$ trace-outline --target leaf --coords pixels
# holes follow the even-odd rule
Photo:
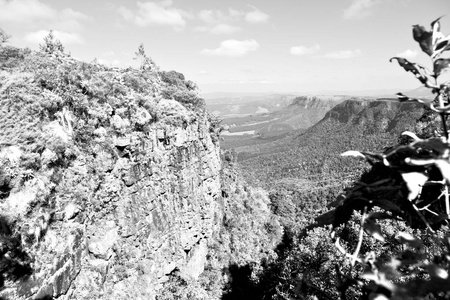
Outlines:
[[[406,184],[409,191],[408,200],[413,200],[417,198],[421,192],[422,188],[422,187],[428,179],[428,178],[429,177],[422,173],[418,172],[412,172],[408,173],[402,173],[401,175]]]
[[[405,232],[400,232],[399,234],[400,242],[407,245],[407,246],[418,249],[423,247],[423,243],[421,241],[410,234]]]
[[[389,300],[389,299],[386,295],[379,293],[380,294],[370,295],[372,296],[371,299],[374,300]]]
[[[364,226],[365,231],[369,234],[374,238],[382,242],[386,241],[385,240],[384,236],[382,234],[380,225],[375,222],[375,220],[371,219],[366,219],[363,226]]]
[[[385,199],[376,199],[372,201],[374,205],[379,207],[382,209],[398,214],[402,213],[402,211],[396,204],[392,203],[392,201]]]
[[[448,144],[444,142],[441,138],[428,138],[430,139],[422,140],[412,143],[417,147],[419,147],[428,150],[432,150],[441,155],[446,151],[450,149]]]
[[[436,77],[440,75],[442,71],[448,68],[449,68],[450,64],[450,59],[444,59],[440,58],[440,59],[435,60],[433,66],[434,70],[433,68]]]
[[[416,265],[427,256],[425,255],[427,254],[421,253],[421,251],[406,249],[408,250],[403,251],[400,257],[401,261],[403,266],[407,266]]]
[[[439,159],[435,161],[435,164],[438,169],[439,169],[444,179],[446,180],[447,184],[449,184],[450,182],[450,164],[448,160],[443,159]]]
[[[450,39],[450,35],[446,37],[440,32],[440,23],[439,21],[441,17],[431,23],[431,26],[433,30],[432,36],[433,52],[432,58],[434,58],[439,55],[443,52],[450,49],[450,45],[449,41]]]
[[[378,154],[375,154],[367,152],[362,152],[350,150],[340,154],[344,157],[350,157],[348,156],[354,157],[358,157],[365,158],[367,162],[371,164],[372,165],[377,161],[381,161],[383,158],[383,156]]]
[[[379,277],[378,274],[376,274],[372,272],[366,272],[361,275],[362,278],[370,281],[378,281]]]
[[[432,32],[432,42],[434,46],[438,40],[444,37],[442,33],[440,31],[440,24],[439,20],[443,17],[442,16],[432,22],[431,24]]]
[[[413,166],[429,166],[436,163],[436,159],[412,159],[408,157],[406,159],[405,157],[405,162],[410,165]]]
[[[435,51],[433,57],[435,57],[445,51],[449,50],[450,48],[450,35],[446,37],[441,39],[435,44],[434,49]]]
[[[424,26],[418,25],[414,25],[413,28],[413,36],[414,40],[418,42],[422,50],[430,56],[433,54],[432,39],[433,35],[432,32],[427,31]]]
[[[413,36],[414,40],[418,42],[422,50],[423,51],[433,58],[439,55],[443,52],[450,49],[450,45],[449,40],[450,40],[450,36],[446,37],[440,32],[440,17],[432,22],[431,25],[432,31],[427,31],[424,26],[416,25],[413,26]]]
[[[345,157],[350,156],[355,157],[359,157],[366,158],[366,156],[362,154],[362,153],[358,151],[350,150],[351,151],[347,151],[343,153],[341,153],[341,156]]]
[[[417,135],[412,132],[408,131],[403,132],[401,135],[408,136],[411,138],[415,141],[421,141],[421,139],[417,137]]]
[[[374,220],[389,219],[393,219],[393,216],[385,212],[373,212],[369,214],[368,219]]]
[[[401,93],[397,93],[398,100],[401,102],[411,101],[412,102],[417,102],[428,105],[429,106],[432,102],[433,100],[422,99],[412,98],[409,97]]]
[[[321,226],[332,224],[334,222],[336,214],[336,209],[333,209],[315,218],[315,222]]]
[[[390,59],[390,62],[395,59],[399,64],[402,67],[408,72],[409,72],[413,73],[418,80],[423,84],[427,83],[428,79],[428,75],[432,74],[424,67],[419,64],[409,62],[407,59],[399,57],[394,57]]]
[[[448,279],[449,275],[447,271],[433,263],[430,263],[427,267],[429,273],[432,278]]]

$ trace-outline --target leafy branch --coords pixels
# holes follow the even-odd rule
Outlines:
[[[448,275],[450,263],[450,235],[443,234],[442,230],[447,230],[450,223],[450,197],[449,193],[450,177],[450,148],[447,118],[450,113],[450,82],[440,82],[440,76],[450,68],[450,58],[442,57],[450,48],[450,35],[446,36],[440,32],[440,17],[432,22],[430,31],[419,25],[413,26],[413,37],[420,47],[431,59],[432,71],[424,66],[401,57],[393,57],[389,61],[396,61],[407,72],[411,73],[435,95],[433,100],[412,98],[401,93],[397,94],[399,101],[419,102],[441,117],[441,136],[422,139],[412,132],[404,132],[403,135],[411,140],[407,144],[394,147],[381,154],[355,151],[347,151],[341,156],[362,158],[370,164],[377,177],[370,182],[360,182],[347,192],[334,211],[334,219],[332,237],[338,250],[350,261],[352,268],[358,263],[366,271],[352,282],[362,284],[362,299],[425,299],[422,297],[434,297],[443,292],[450,292],[450,279]],[[394,250],[389,260],[371,250],[363,252],[363,242],[369,237],[385,244],[387,240],[383,231],[387,220],[406,221],[410,229],[423,229],[421,236],[431,239],[432,252],[427,253],[423,242],[409,233],[399,230],[394,241],[400,248],[390,245]],[[355,211],[361,212],[360,228],[353,253],[349,253],[342,245],[338,229],[341,225],[348,226]],[[341,299],[346,299],[346,293],[341,291]],[[343,274],[340,270],[337,274]]]

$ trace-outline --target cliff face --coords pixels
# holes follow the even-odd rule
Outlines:
[[[37,53],[19,61],[16,69],[1,73],[0,100],[3,108],[0,113],[4,128],[0,136],[0,189],[1,267],[0,296],[9,299],[153,299],[173,274],[184,280],[196,280],[203,272],[219,231],[224,232],[223,225],[230,195],[224,196],[217,132],[208,115],[182,75],[175,72],[158,73],[153,66],[122,70],[81,63],[65,56],[49,56]],[[263,208],[259,217],[263,220],[271,220],[265,195],[255,202]],[[274,246],[274,240],[269,240],[252,249],[247,260],[261,257],[252,255],[268,245]],[[227,258],[215,267],[219,270],[225,266]],[[253,224],[250,218],[243,223]],[[222,277],[211,280],[224,281]]]
[[[322,96],[318,97],[310,96],[302,96],[294,99],[289,107],[292,108],[296,107],[300,107],[304,109],[318,109],[326,112],[344,100],[341,96]]]
[[[404,102],[404,103],[394,100],[362,100],[352,99],[344,102],[336,106],[325,115],[323,122],[332,121],[336,121],[340,123],[348,123],[363,128],[367,133],[386,132],[394,132],[399,133],[405,129],[404,125],[413,123],[422,116],[423,112],[422,107],[419,103]]]
[[[177,269],[186,277],[197,278],[202,273],[206,259],[208,240],[218,228],[218,222],[221,212],[219,200],[221,189],[219,177],[220,165],[218,147],[212,143],[207,121],[203,117],[182,129],[169,126],[150,131],[144,143],[143,154],[138,163],[126,158],[113,159],[106,154],[100,166],[108,172],[97,190],[92,196],[91,202],[95,202],[94,211],[88,217],[85,230],[87,259],[82,263],[82,270],[75,280],[73,293],[77,298],[104,297],[111,299],[136,299],[154,294],[171,272]]]
[[[91,153],[79,153],[69,166],[58,171],[50,168],[37,174],[16,191],[11,191],[4,203],[7,208],[14,209],[23,199],[28,204],[16,218],[31,219],[41,217],[27,212],[38,197],[55,198],[55,211],[42,212],[54,215],[40,241],[32,241],[30,256],[35,257],[33,275],[23,282],[16,295],[20,298],[36,294],[37,298],[50,295],[55,297],[85,299],[89,298],[132,299],[153,295],[173,270],[179,269],[183,276],[196,278],[202,273],[206,258],[208,240],[218,229],[221,211],[219,198],[221,190],[219,174],[220,170],[219,147],[212,142],[206,115],[197,115],[195,120],[181,128],[176,126],[157,122],[150,126],[145,134],[137,133],[120,136],[100,136],[91,141]],[[51,183],[51,178],[57,171],[61,177],[58,183]],[[114,144],[105,149],[104,143],[110,141]],[[44,186],[55,184],[53,192]],[[5,147],[5,152],[13,150]]]

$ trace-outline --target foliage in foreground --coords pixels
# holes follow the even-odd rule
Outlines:
[[[431,23],[430,31],[419,25],[413,26],[413,36],[423,51],[431,57],[433,70],[429,70],[423,66],[400,57],[395,57],[390,60],[396,60],[405,71],[413,73],[420,82],[430,89],[435,96],[434,100],[413,99],[398,93],[399,101],[410,101],[423,103],[430,110],[440,116],[442,128],[435,131],[433,136],[422,138],[411,132],[402,133],[410,140],[381,154],[353,151],[344,152],[343,156],[363,157],[372,167],[372,177],[358,183],[340,200],[334,212],[334,230],[332,236],[338,249],[349,263],[349,268],[345,269],[336,266],[337,286],[341,299],[347,299],[352,288],[359,288],[359,299],[447,299],[450,295],[450,236],[448,229],[450,214],[450,148],[447,118],[450,111],[450,82],[441,82],[437,79],[450,65],[450,59],[441,57],[443,53],[450,50],[450,35],[446,37],[440,32],[440,23],[438,19]],[[356,212],[359,212],[357,235],[347,249],[341,242],[346,238],[338,231],[342,226],[347,227]],[[385,253],[376,250],[387,244],[391,250]],[[363,247],[367,242],[376,244],[379,246]],[[356,268],[362,270],[356,275],[352,273]]]

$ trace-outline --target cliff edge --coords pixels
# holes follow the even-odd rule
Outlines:
[[[205,111],[203,101],[197,96],[195,85],[179,73],[160,71],[149,58],[137,69],[109,68],[100,64],[80,62],[60,52],[44,53],[15,48],[14,52],[2,66],[0,73],[0,118],[1,122],[0,141],[1,272],[0,297],[9,299],[154,299],[167,281],[175,275],[185,281],[196,281],[210,264],[211,246],[217,241],[230,207],[229,195],[225,191],[220,153],[217,122]],[[274,245],[277,235],[259,245],[245,261],[259,259]],[[261,208],[258,217],[279,227],[270,217],[267,197],[263,195],[255,200]],[[222,259],[216,269],[224,268],[232,260]],[[214,280],[225,282],[226,274],[219,274]]]

